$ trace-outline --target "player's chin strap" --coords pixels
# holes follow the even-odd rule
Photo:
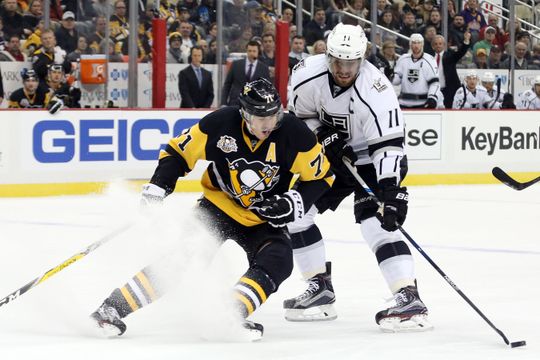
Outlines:
[[[413,246],[433,267],[460,296],[478,313],[487,324],[501,336],[506,344],[510,345],[509,341],[503,332],[497,328],[459,288],[442,270],[425,252],[403,228],[399,224],[395,224],[404,236]],[[366,191],[379,206],[382,204],[367,184],[358,173],[355,168],[351,163],[348,158],[344,157],[342,159],[344,164],[355,179]]]

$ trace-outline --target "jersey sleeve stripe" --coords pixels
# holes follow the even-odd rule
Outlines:
[[[436,82],[438,83],[439,81],[440,80],[436,77],[433,78],[429,80],[428,79],[428,83],[427,81],[428,85],[430,85]]]
[[[328,71],[324,71],[324,72],[318,74],[305,80],[301,82],[293,88],[293,91],[295,91],[301,86],[309,82],[326,74],[328,74]]]
[[[355,83],[354,88],[354,90],[362,103],[368,108],[374,119],[374,123],[376,124],[379,136],[382,136],[382,132],[381,127],[378,120],[377,116],[373,110],[369,105],[361,96],[358,89],[357,88]]]

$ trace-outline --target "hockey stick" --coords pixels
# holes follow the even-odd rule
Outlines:
[[[540,176],[532,180],[523,183],[518,181],[514,179],[499,167],[495,167],[491,170],[494,177],[504,184],[514,189],[519,191],[524,189],[540,181]]]
[[[494,330],[501,336],[506,344],[515,347],[527,345],[525,341],[514,342],[510,343],[508,339],[503,332],[496,327],[464,293],[459,288],[442,270],[425,252],[403,228],[398,224],[398,228],[405,237],[416,249],[446,281],[486,322]],[[348,159],[344,157],[343,162],[353,176],[357,181],[369,194],[380,207],[382,204],[373,192],[361,177]]]
[[[91,244],[85,249],[69,258],[60,264],[49,270],[42,275],[36,278],[7,296],[0,300],[0,307],[16,299],[33,288],[67,267],[84,257],[118,235],[124,232],[132,226],[132,224],[127,224],[110,233],[99,240]]]

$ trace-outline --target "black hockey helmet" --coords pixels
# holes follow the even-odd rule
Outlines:
[[[31,69],[24,68],[21,72],[21,75],[23,82],[27,80],[32,79],[37,80],[38,78],[36,73],[35,70]]]
[[[240,105],[243,112],[251,115],[265,117],[273,115],[281,111],[281,102],[279,94],[273,85],[267,80],[263,78],[260,78],[256,80],[245,84],[239,98]]]

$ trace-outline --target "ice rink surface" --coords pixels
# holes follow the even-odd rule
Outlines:
[[[131,224],[128,230],[20,297],[0,308],[0,359],[26,360],[101,359],[157,360],[180,359],[474,359],[540,359],[539,301],[540,297],[540,184],[519,192],[502,185],[410,187],[411,203],[405,228],[427,253],[480,309],[512,341],[527,340],[527,347],[511,349],[413,248],[420,293],[429,310],[434,330],[422,333],[389,334],[380,332],[374,321],[375,313],[389,305],[385,302],[390,296],[377,267],[375,258],[361,237],[358,225],[353,223],[352,198],[347,199],[339,210],[319,217],[319,225],[327,241],[327,257],[333,261],[333,281],[337,296],[338,319],[330,322],[292,323],[284,320],[281,305],[284,299],[298,295],[305,288],[297,270],[255,314],[253,319],[266,327],[262,342],[246,343],[232,318],[227,292],[247,268],[244,255],[237,245],[228,241],[220,249],[189,219],[197,194],[172,195],[162,209],[140,214],[137,194],[126,191],[116,184],[107,195],[9,199],[0,199],[0,299],[125,224]],[[131,315],[126,320],[129,329],[121,338],[103,339],[87,318],[115,287],[121,286],[142,267],[151,262],[162,263],[163,279],[177,285],[158,302]]]

